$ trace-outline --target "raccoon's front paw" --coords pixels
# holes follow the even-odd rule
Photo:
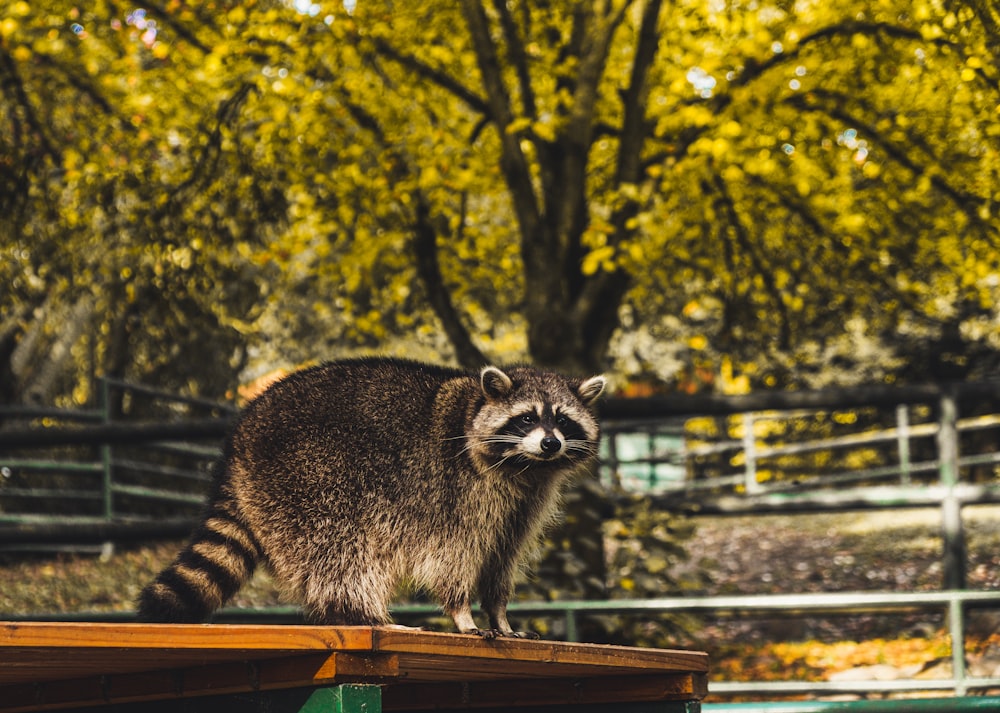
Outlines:
[[[474,632],[488,640],[494,640],[500,638],[533,639],[536,640],[540,638],[539,634],[529,631],[505,631],[495,628],[484,630],[478,629]]]

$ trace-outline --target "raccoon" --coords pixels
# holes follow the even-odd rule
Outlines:
[[[476,373],[396,359],[372,358],[329,363],[295,373],[276,383],[247,405],[224,446],[204,519],[177,558],[140,593],[139,620],[154,622],[200,622],[230,599],[261,563],[301,602],[309,623],[337,625],[383,625],[391,623],[388,605],[398,585],[405,580],[434,594],[459,631],[489,637],[530,635],[512,630],[505,613],[520,562],[555,513],[561,484],[596,456],[599,428],[593,407],[606,386],[604,376],[576,379],[528,367],[486,367]],[[470,606],[477,594],[490,625],[479,630]]]

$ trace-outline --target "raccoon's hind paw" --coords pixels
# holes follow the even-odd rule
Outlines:
[[[493,640],[503,635],[498,629],[484,629],[474,628],[472,629],[463,630],[459,633],[474,635],[478,636],[486,640]]]
[[[461,632],[464,633],[477,635],[486,640],[493,640],[501,638],[536,639],[540,638],[538,633],[527,631],[509,631],[505,632],[495,628],[489,629],[478,629],[478,628]]]
[[[537,640],[541,638],[537,632],[529,631],[514,631],[504,635],[506,636],[516,638],[526,639]]]

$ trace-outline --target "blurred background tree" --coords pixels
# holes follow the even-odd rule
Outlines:
[[[362,350],[395,351],[464,363],[521,358],[572,371],[605,369],[693,389],[725,381],[732,388],[976,376],[994,368],[998,345],[997,190],[1000,82],[997,11],[987,2],[581,2],[327,3],[299,2],[79,4],[62,0],[18,0],[0,21],[0,276],[0,390],[5,401],[85,401],[92,373],[118,375],[214,396],[267,369]]]
[[[170,0],[127,6],[105,0],[11,0],[0,24],[0,402],[72,405],[92,401],[92,377],[101,373],[213,398],[278,367],[361,352],[381,351],[465,364],[522,359],[569,371],[607,371],[650,388],[738,390],[882,381],[970,378],[994,372],[1000,347],[998,236],[1000,148],[1000,16],[987,0],[698,1],[676,0],[361,2]],[[633,508],[611,519],[603,495],[585,486],[568,495],[567,533],[557,533],[535,589],[545,597],[660,594],[686,529],[666,515]]]

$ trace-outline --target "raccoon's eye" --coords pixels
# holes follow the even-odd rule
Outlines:
[[[520,416],[520,422],[527,424],[532,424],[537,423],[538,419],[538,415],[531,413],[527,413]]]
[[[558,414],[555,419],[557,426],[562,427],[566,426],[569,422],[569,418],[562,414]]]

